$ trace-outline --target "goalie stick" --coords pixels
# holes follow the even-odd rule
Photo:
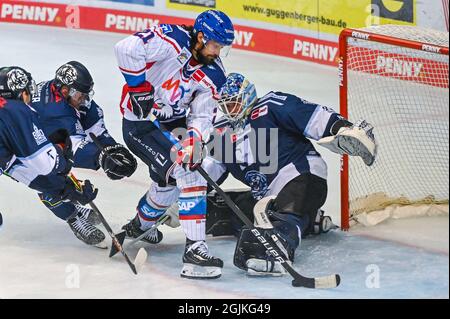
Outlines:
[[[206,171],[199,165],[196,169],[202,176],[216,191],[224,200],[229,207],[250,230],[252,233],[265,248],[267,252],[280,262],[287,272],[293,277],[292,286],[296,287],[317,288],[327,289],[337,287],[340,283],[341,280],[339,274],[334,274],[321,277],[306,277],[300,274],[287,262],[278,246],[281,244],[277,235],[273,231],[268,239],[257,229],[241,210],[221,188],[215,181],[213,181]],[[150,119],[156,127],[161,128],[158,120],[154,114],[150,113]],[[182,147],[176,139],[164,134],[167,138],[170,141],[180,149]]]
[[[98,216],[103,225],[112,239],[112,244],[111,251],[121,252],[130,268],[131,268],[132,272],[136,275],[138,274],[137,270],[141,268],[141,267],[145,262],[147,258],[147,254],[145,249],[141,248],[138,253],[133,263],[128,256],[125,251],[122,245],[125,237],[124,233],[122,238],[122,236],[116,236],[104,217],[98,208],[92,200],[89,204],[90,206]],[[77,188],[82,189],[80,183],[73,174],[70,174],[70,178]],[[110,252],[110,257],[112,257],[111,254]]]

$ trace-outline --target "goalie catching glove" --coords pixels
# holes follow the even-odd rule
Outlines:
[[[338,154],[347,154],[353,156],[360,156],[367,166],[371,166],[375,160],[377,151],[377,147],[373,133],[373,126],[364,120],[359,121],[353,125],[349,122],[343,119],[335,122],[331,130],[332,136],[322,138],[318,142],[318,144]]]
[[[130,177],[135,171],[137,167],[137,162],[135,158],[123,145],[119,144],[103,147],[99,157],[99,162],[102,168],[110,179],[115,180],[119,180],[125,177]]]

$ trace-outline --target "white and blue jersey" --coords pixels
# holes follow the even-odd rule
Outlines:
[[[342,117],[330,108],[309,102],[293,95],[280,92],[271,92],[259,99],[253,108],[244,129],[223,135],[223,139],[231,140],[233,147],[232,157],[221,159],[222,167],[232,174],[238,180],[251,187],[255,198],[260,199],[266,196],[277,195],[282,188],[290,181],[301,174],[310,173],[325,179],[327,178],[327,165],[315,148],[310,139],[316,140],[331,135],[330,129],[334,122]],[[219,120],[215,126],[219,127],[227,123]],[[222,145],[225,156],[227,142],[224,140]]]
[[[136,87],[147,81],[155,88],[155,101],[159,101],[173,108],[173,117],[168,121],[173,121],[187,116],[187,127],[193,129],[207,141],[212,128],[212,123],[216,112],[218,95],[220,89],[226,81],[225,71],[219,57],[212,65],[199,64],[193,58],[190,49],[190,33],[181,26],[164,24],[134,34],[117,43],[115,47],[115,52],[119,67],[129,87]],[[133,112],[127,91],[124,89],[121,104],[121,111],[125,119],[131,121],[140,121]]]
[[[65,178],[57,174],[65,170],[66,163],[59,150],[47,139],[37,113],[33,108],[20,101],[0,99],[0,175],[5,173],[20,182],[34,189],[41,191],[46,191],[63,190]],[[41,177],[46,177],[52,181],[51,186],[41,181]]]

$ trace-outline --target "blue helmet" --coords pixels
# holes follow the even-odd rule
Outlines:
[[[213,40],[224,46],[229,46],[233,44],[234,38],[234,28],[232,23],[229,17],[224,13],[220,11],[216,10],[209,10],[200,14],[195,21],[194,26],[194,33],[202,32],[204,35],[206,41]]]
[[[233,127],[242,127],[245,123],[253,107],[257,100],[257,94],[255,85],[251,83],[242,75],[238,73],[231,73],[226,77],[226,82],[220,90],[220,94],[219,107],[225,117]]]

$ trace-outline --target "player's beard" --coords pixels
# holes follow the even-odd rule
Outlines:
[[[197,59],[200,64],[209,65],[213,64],[217,58],[217,56],[215,55],[205,55],[202,53],[203,49],[197,51]]]

